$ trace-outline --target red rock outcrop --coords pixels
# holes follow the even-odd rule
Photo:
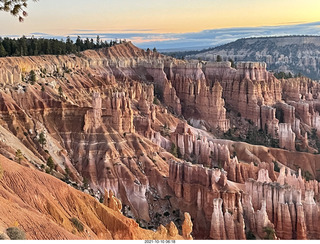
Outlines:
[[[183,238],[187,240],[191,240],[192,238],[191,234],[193,225],[191,219],[191,217],[189,213],[184,213],[184,219],[185,217],[182,227],[182,234]]]
[[[15,159],[17,150],[21,149],[23,155],[22,164],[48,171],[47,160],[51,156],[56,167],[52,170],[52,174],[81,188],[88,182],[90,192],[100,198],[106,189],[111,190],[104,194],[104,206],[86,199],[83,205],[77,197],[72,201],[63,197],[61,201],[67,205],[81,204],[80,209],[62,209],[37,203],[40,213],[49,213],[62,228],[60,238],[78,238],[71,234],[70,214],[77,210],[77,216],[93,231],[92,238],[99,238],[100,228],[105,238],[139,238],[140,234],[134,221],[123,220],[119,226],[125,230],[123,234],[115,227],[110,227],[109,219],[118,225],[117,220],[105,213],[105,209],[112,209],[112,216],[120,216],[120,207],[129,208],[133,217],[149,222],[153,203],[145,196],[154,190],[156,197],[190,214],[185,214],[183,224],[180,217],[173,219],[177,224],[166,222],[167,226],[150,224],[151,228],[158,228],[158,232],[143,232],[149,239],[175,238],[181,226],[183,238],[190,239],[192,230],[191,215],[194,220],[195,229],[192,235],[217,239],[245,239],[245,228],[261,239],[266,236],[265,228],[275,229],[276,233],[272,238],[289,239],[318,239],[319,200],[319,182],[313,180],[305,181],[301,175],[319,179],[319,155],[294,152],[296,139],[310,152],[308,133],[313,128],[320,130],[320,113],[319,86],[313,82],[300,79],[285,81],[280,81],[267,71],[264,63],[239,63],[237,69],[232,68],[228,62],[214,63],[178,60],[150,51],[146,52],[127,42],[107,49],[86,51],[79,55],[0,58],[0,76],[3,80],[0,90],[0,153]],[[229,114],[232,122],[233,112],[238,113],[239,120],[244,125],[253,122],[259,129],[263,129],[279,140],[281,147],[288,150],[270,148],[225,140],[215,139],[211,132],[216,130],[224,132],[230,128],[230,122],[226,115],[225,104],[233,111]],[[177,146],[177,155],[200,165],[182,163],[171,154],[173,143]],[[94,221],[90,223],[91,213],[94,219],[108,225],[107,232],[101,224],[94,228]],[[30,70],[35,71],[38,80],[33,84],[29,83]],[[46,137],[46,143],[39,143],[40,133]],[[180,115],[184,116],[195,128],[182,121]],[[90,216],[83,214],[88,209],[82,205],[94,206],[89,210]],[[39,219],[30,217],[40,227],[43,223]],[[16,197],[4,190],[1,196]],[[276,165],[281,167],[280,174],[273,172]],[[303,169],[299,176],[294,175],[299,167]],[[21,215],[29,216],[26,210],[20,209]],[[57,192],[53,191],[53,195],[60,198]],[[24,196],[23,203],[30,199]],[[3,206],[11,206],[7,201]],[[285,166],[291,169],[286,172]]]
[[[261,107],[261,127],[262,129],[267,131],[270,135],[271,134],[273,138],[276,138],[279,130],[279,121],[276,117],[276,109],[269,106],[263,105]]]
[[[183,113],[189,118],[206,121],[210,127],[215,128],[219,127],[223,131],[228,130],[230,126],[229,121],[226,117],[226,110],[224,107],[224,101],[222,98],[222,88],[219,82],[215,82],[212,86],[208,85],[208,82],[205,78],[205,76],[201,69],[201,64],[197,63],[198,64],[185,64],[183,65],[179,64],[174,67],[170,66],[170,73],[172,73],[172,83],[175,88],[183,106]]]
[[[295,187],[291,187],[288,185],[277,185],[273,183],[263,184],[252,180],[247,182],[246,183],[246,194],[251,195],[253,209],[259,209],[261,205],[266,204],[266,212],[270,221],[274,224],[277,236],[281,239],[315,239],[319,238],[316,226],[318,222],[318,206],[313,199],[314,191],[305,191],[305,196],[301,196],[301,185]],[[251,215],[253,212],[249,209],[245,208],[245,218],[252,219]],[[284,170],[281,171],[278,182],[283,183],[283,174]],[[299,180],[303,182],[302,179]]]
[[[159,231],[155,232],[139,228],[138,224],[133,220],[125,217],[120,213],[100,203],[95,199],[89,195],[76,190],[59,180],[49,175],[27,167],[19,165],[1,156],[0,161],[3,174],[0,184],[0,199],[1,205],[0,212],[1,220],[0,225],[1,229],[10,227],[13,223],[17,222],[20,228],[26,232],[27,239],[36,239],[40,240],[51,239],[55,240],[72,239],[123,239],[183,239],[182,236],[163,233]],[[75,218],[83,224],[84,231],[77,230],[75,226],[71,223],[71,218]]]
[[[222,166],[226,162],[230,162],[230,153],[228,149],[225,145],[221,145],[217,143],[213,143],[212,141],[208,141],[208,137],[198,134],[197,136],[192,128],[185,122],[180,122],[177,127],[175,131],[171,134],[171,141],[178,147],[180,152],[182,156],[194,156],[197,163],[202,164],[208,167],[212,168],[216,166]]]
[[[230,180],[234,182],[240,183],[244,183],[249,179],[254,179],[261,182],[268,182],[276,180],[276,176],[274,170],[274,163],[270,163],[262,162],[257,166],[256,167],[252,161],[250,164],[239,162],[237,157],[233,157],[230,161],[226,161],[223,167],[227,172],[228,178]]]
[[[291,128],[291,124],[285,123],[280,123],[279,126],[279,144],[280,148],[283,148],[288,150],[295,151],[295,137],[296,137]]]
[[[223,88],[223,97],[228,105],[235,111],[239,112],[242,117],[249,119],[260,128],[261,126],[261,114],[260,116],[261,105],[272,105],[281,100],[281,83],[273,75],[266,71],[266,65],[263,63],[255,63],[245,62],[237,64],[237,70],[231,68],[230,63],[226,63],[223,67],[221,64],[209,64],[205,71],[206,76],[212,80],[216,80],[220,81]]]
[[[109,192],[106,190],[105,189],[104,200],[103,204],[110,208],[114,210],[114,211],[118,211],[120,214],[122,209],[122,204],[120,200],[115,197],[114,198],[114,193],[110,190]]]
[[[216,239],[245,239],[242,207],[240,201],[239,190],[227,180],[226,172],[215,169],[211,169],[205,168],[201,165],[193,165],[190,163],[182,163],[174,161],[170,161],[169,178],[168,183],[178,198],[182,198],[186,203],[195,205],[204,212],[206,218],[211,224],[210,237]]]

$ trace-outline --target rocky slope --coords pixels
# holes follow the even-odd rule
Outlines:
[[[268,71],[265,63],[249,62],[239,63],[235,70],[229,62],[216,63],[178,60],[150,51],[146,52],[128,42],[105,49],[85,51],[78,55],[0,58],[0,152],[3,156],[16,162],[3,166],[5,171],[3,182],[4,189],[34,186],[26,192],[26,200],[19,191],[10,190],[11,194],[29,205],[30,210],[44,214],[55,223],[53,229],[62,228],[65,234],[38,235],[29,233],[32,229],[44,225],[39,221],[27,228],[24,219],[17,220],[30,238],[37,239],[90,238],[82,233],[73,234],[69,219],[74,215],[85,224],[92,238],[122,238],[143,239],[176,238],[178,233],[186,239],[244,239],[248,238],[317,239],[316,228],[310,220],[311,212],[318,218],[320,168],[318,150],[319,108],[319,85],[313,81],[305,78],[278,80]],[[104,213],[98,212],[91,207],[88,216],[81,215],[85,212],[56,207],[51,212],[36,201],[39,192],[53,198],[38,201],[70,204],[67,195],[74,194],[79,206],[100,206],[95,198],[114,210],[121,221],[120,212],[136,221],[122,220],[137,229],[137,224],[152,231],[131,234],[125,227],[111,230],[103,219]],[[280,148],[270,148],[216,138],[239,132],[237,140],[251,132],[252,128],[279,143]],[[18,180],[22,171],[37,176],[30,179],[25,186]],[[34,169],[48,173],[85,193],[78,192],[49,176]],[[55,180],[44,189],[36,187],[40,181],[52,182],[46,178]],[[101,222],[101,232],[92,229],[90,223]],[[8,218],[1,226],[6,228],[16,220]],[[4,192],[2,201],[8,201],[12,197]],[[67,189],[61,196],[55,191],[59,188]],[[283,223],[290,217],[290,228]],[[50,189],[57,181],[61,186]]]
[[[21,229],[25,231],[27,239],[53,239],[57,240],[70,239],[160,239],[183,239],[176,232],[173,234],[175,226],[166,228],[162,226],[157,232],[141,229],[135,221],[127,218],[121,214],[111,201],[120,201],[110,195],[111,199],[102,204],[89,195],[78,191],[52,176],[18,164],[0,156],[0,161],[2,172],[0,184],[0,199],[1,205],[0,216],[0,232],[4,232],[7,227],[16,223]],[[83,225],[83,230],[72,224],[72,218],[76,218]],[[190,225],[190,220],[186,219],[185,225]]]
[[[237,61],[247,61],[266,62],[270,70],[277,72],[282,72],[296,74],[300,73],[313,79],[319,80],[320,74],[319,68],[320,56],[319,48],[320,44],[320,36],[286,36],[282,37],[264,37],[240,39],[234,42],[230,43],[208,50],[199,53],[187,58],[200,58],[204,60],[216,60],[218,54],[226,60],[230,58]]]

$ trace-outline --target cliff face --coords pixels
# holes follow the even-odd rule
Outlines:
[[[302,78],[280,81],[267,71],[264,63],[240,63],[236,69],[232,68],[229,62],[211,63],[176,60],[151,51],[146,52],[127,42],[102,50],[84,52],[79,55],[0,58],[0,153],[7,158],[14,159],[17,163],[5,169],[2,198],[4,206],[8,206],[11,198],[19,203],[13,211],[19,212],[19,222],[30,238],[54,238],[55,233],[51,230],[61,231],[57,238],[162,239],[180,238],[179,233],[186,239],[196,238],[223,239],[246,239],[252,234],[259,238],[266,238],[266,230],[273,232],[268,237],[286,239],[317,238],[315,220],[318,216],[319,183],[310,179],[320,179],[319,155],[314,155],[317,135],[315,128],[320,128],[318,86],[315,82]],[[232,113],[236,113],[238,120],[243,126],[247,123],[270,134],[273,139],[278,139],[281,150],[214,138],[213,133],[222,133],[234,128]],[[54,222],[48,228],[48,234],[31,233],[34,226],[27,227],[25,215],[30,217],[39,227],[44,224],[40,218],[43,214]],[[70,219],[74,215],[87,226],[89,232],[73,234]],[[47,175],[26,167],[46,172],[103,201],[103,206],[88,195],[77,192]],[[120,212],[138,221],[141,226],[155,231],[141,231],[135,221],[126,219]],[[6,227],[15,220],[9,216],[1,226]],[[21,190],[29,185],[34,187],[24,194]],[[297,144],[307,152],[295,152]],[[36,81],[29,75],[32,69],[36,75]],[[19,180],[25,177],[31,179],[25,184]],[[25,205],[32,213],[18,208]],[[281,168],[280,172],[273,171],[277,166]],[[81,206],[73,210],[72,205]],[[4,208],[0,216],[6,215]],[[117,224],[110,226],[109,220]],[[61,189],[61,197],[56,189]],[[313,203],[312,194],[316,197]]]
[[[1,232],[14,223],[18,224],[20,229],[25,231],[27,239],[53,239],[57,240],[70,239],[155,239],[182,239],[182,236],[169,234],[169,228],[155,232],[139,228],[138,224],[133,220],[125,217],[117,210],[111,202],[105,205],[100,203],[95,199],[89,195],[76,190],[52,176],[18,164],[0,156],[2,172],[2,177],[0,185],[0,196],[1,208],[0,213],[1,219],[0,224]],[[83,226],[83,230],[77,228],[72,223],[72,218],[76,218]],[[111,196],[114,201],[118,202],[119,200]],[[186,225],[190,222],[187,218]]]
[[[300,169],[298,177],[290,172],[289,168],[282,167],[278,177],[268,164],[263,163],[256,167],[252,163],[250,173],[251,177],[246,179],[245,175],[249,173],[243,169],[239,170],[240,167],[238,161],[236,179],[234,171],[226,166],[228,173],[223,170],[205,168],[201,165],[193,165],[190,163],[180,163],[172,161],[170,165],[168,182],[177,197],[182,199],[188,205],[198,209],[193,215],[194,221],[197,222],[198,214],[199,210],[203,212],[207,222],[211,223],[211,227],[206,229],[202,229],[202,235],[208,235],[214,239],[246,239],[244,227],[246,226],[246,232],[251,231],[256,237],[263,238],[296,239],[319,239],[318,231],[319,205],[314,199],[318,199],[320,183],[316,180],[307,182],[301,176],[301,171]],[[275,231],[269,233],[266,229]],[[233,182],[238,182],[243,184],[236,184]],[[253,172],[257,172],[256,176]]]
[[[200,58],[204,60],[216,60],[217,54],[227,61],[228,57],[238,61],[246,61],[265,62],[272,71],[279,72],[283,72],[295,74],[301,73],[313,79],[319,80],[319,53],[318,48],[320,45],[320,36],[284,36],[282,37],[265,37],[240,39],[236,41],[217,47],[205,52],[201,51],[197,54],[186,58]]]
[[[240,195],[236,192],[240,189],[235,188],[227,181],[227,177],[225,172],[219,170],[209,169],[202,166],[194,166],[189,163],[185,163],[183,164],[171,161],[170,166],[169,178],[168,182],[178,198],[182,198],[186,203],[196,205],[197,209],[203,211],[207,221],[211,222],[211,228],[206,230],[210,232],[209,236],[214,239],[245,239],[244,224],[242,206],[239,205]]]

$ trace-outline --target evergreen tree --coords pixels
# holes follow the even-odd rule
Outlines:
[[[45,137],[44,132],[42,132],[39,134],[39,138],[38,141],[42,147],[43,148],[46,143],[47,142]]]
[[[7,53],[7,55],[10,55],[8,56],[12,55],[11,48],[11,43],[10,39],[6,37],[7,38],[4,38],[2,42],[3,46],[5,49]]]
[[[231,64],[231,67],[234,68],[235,68],[235,64],[233,60],[234,59],[229,58],[228,60]]]
[[[222,62],[222,59],[220,55],[217,55],[217,57],[216,61],[218,62]]]
[[[1,42],[0,44],[0,57],[4,57],[8,54],[7,53],[3,45],[2,44]]]
[[[84,45],[83,41],[80,36],[78,36],[75,45],[76,43],[76,51],[79,52],[84,50]]]
[[[20,53],[21,56],[26,56],[28,55],[27,40],[25,36],[23,36],[23,37],[19,39]]]
[[[66,52],[67,54],[72,53],[73,48],[72,47],[73,42],[72,41],[69,35],[66,40]]]
[[[50,169],[50,173],[52,171],[55,166],[54,162],[51,156],[47,159],[47,164]]]
[[[101,46],[101,42],[100,44],[101,41],[99,35],[97,35],[96,42],[96,48],[100,48]]]
[[[36,75],[34,70],[31,70],[29,74],[29,81],[30,79],[32,86],[36,81]]]
[[[45,55],[49,54],[54,55],[61,55],[75,53],[89,49],[93,49],[97,48],[108,47],[118,43],[115,41],[111,41],[111,43],[106,42],[102,42],[98,35],[97,40],[99,44],[95,44],[93,39],[89,40],[88,37],[84,42],[79,35],[77,39],[75,44],[68,35],[66,41],[62,40],[53,39],[35,38],[32,36],[31,38],[27,38],[24,36],[17,39],[4,38],[3,40],[0,36],[0,57],[7,56],[18,56]]]

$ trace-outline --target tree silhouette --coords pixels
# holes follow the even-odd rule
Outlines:
[[[98,37],[99,44],[95,43],[93,39],[89,40],[88,37],[85,41],[79,36],[75,42],[68,36],[65,41],[63,39],[59,40],[51,38],[49,39],[40,38],[36,38],[33,36],[30,38],[23,36],[17,39],[16,38],[0,37],[0,57],[21,56],[46,55],[55,55],[76,54],[80,52],[88,49],[107,48],[112,46],[118,44],[118,43],[114,41],[110,41],[110,43],[101,41]]]
[[[22,22],[27,15],[26,9],[28,5],[28,3],[27,2],[31,0],[29,0],[0,0],[0,11],[11,12],[9,13],[16,17],[18,16],[19,21]],[[33,1],[39,1],[37,0],[32,0]]]

